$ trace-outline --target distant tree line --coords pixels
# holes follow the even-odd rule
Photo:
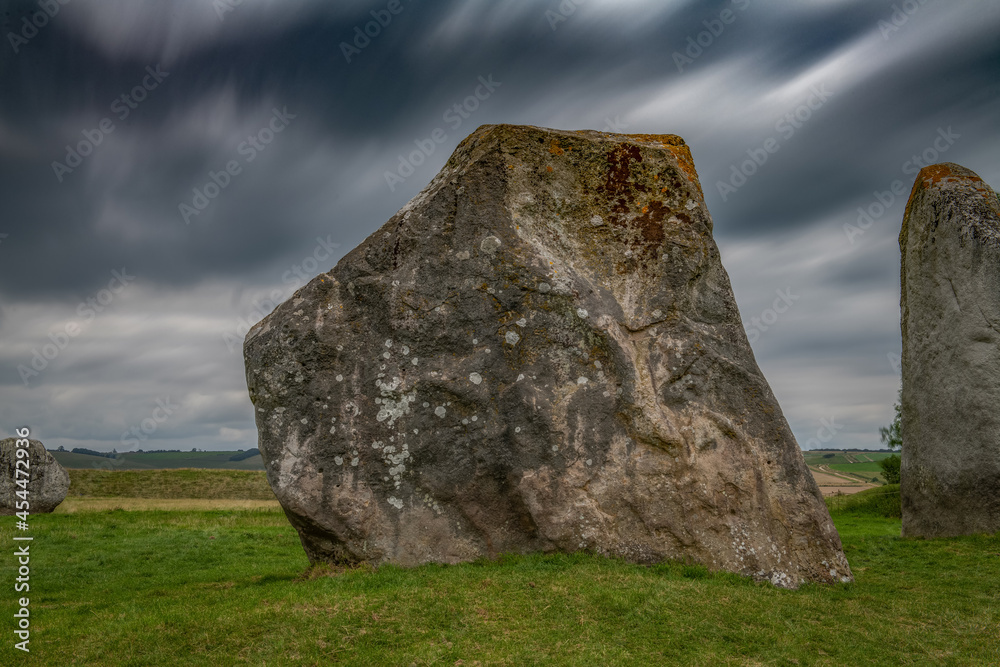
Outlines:
[[[229,461],[241,461],[252,457],[260,454],[259,448],[253,448],[242,452],[239,452],[233,455],[229,459]]]
[[[94,456],[109,458],[116,458],[118,453],[114,451],[110,452],[101,452],[85,448],[73,448],[71,451],[72,453],[83,454]]]

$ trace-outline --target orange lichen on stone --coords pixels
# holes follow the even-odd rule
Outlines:
[[[553,139],[550,146],[549,153],[556,155],[563,155],[565,151],[561,148],[558,140]]]
[[[665,144],[666,148],[671,151],[676,158],[679,166],[684,171],[688,178],[697,188],[702,200],[704,200],[704,194],[694,165],[693,158],[688,147],[681,140],[681,144]]]
[[[923,183],[925,187],[930,187],[939,183],[943,180],[950,177],[955,177],[950,168],[945,164],[935,164],[922,169],[920,175],[920,179]]]
[[[553,172],[553,170],[552,166],[547,166],[546,168],[547,172]]]

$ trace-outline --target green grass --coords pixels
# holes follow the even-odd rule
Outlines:
[[[119,454],[115,459],[71,452],[50,451],[58,462],[66,468],[117,470],[128,470],[182,468],[224,469],[237,470],[265,470],[260,454],[241,461],[228,460],[237,452],[231,451],[187,452],[128,452]]]
[[[882,487],[855,495],[850,507],[830,503],[857,581],[851,584],[805,586],[797,591],[781,590],[740,577],[675,563],[646,568],[590,555],[508,556],[495,561],[444,567],[353,569],[330,576],[306,577],[307,562],[297,538],[281,511],[110,511],[32,516],[31,577],[32,656],[14,652],[9,637],[0,648],[0,664],[91,665],[476,665],[644,665],[648,664],[801,665],[996,664],[1000,659],[1000,535],[928,540],[900,539],[900,520],[884,517]],[[7,583],[14,579],[13,549],[4,548],[0,568]],[[14,516],[0,522],[0,541],[10,546]],[[10,628],[14,594],[8,591],[4,611]]]
[[[182,469],[129,471],[125,470],[69,469],[70,485],[68,496],[73,497],[79,496],[103,498],[161,498],[274,500],[275,496],[268,483],[264,472],[250,471]]]
[[[833,516],[840,518],[860,516],[883,518],[901,519],[900,485],[895,484],[868,489],[854,494],[827,497],[825,501]]]

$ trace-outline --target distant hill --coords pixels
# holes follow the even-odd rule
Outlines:
[[[265,470],[263,460],[256,449],[242,452],[234,451],[160,452],[127,452],[110,459],[107,455],[99,455],[49,450],[63,467],[73,469],[97,468],[111,470],[137,470],[190,468],[244,470]]]

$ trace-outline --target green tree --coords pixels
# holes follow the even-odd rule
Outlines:
[[[901,430],[901,389],[899,399],[894,405],[894,419],[892,423],[879,429],[881,442],[891,450],[900,450],[902,445]],[[879,463],[884,478],[887,484],[900,484],[900,472],[901,460],[900,456],[894,454],[883,459]]]
[[[900,389],[899,399],[894,406],[895,415],[892,423],[888,426],[881,427],[879,428],[881,442],[887,446],[890,450],[896,450],[901,449],[902,441],[900,428],[901,418],[901,391]]]
[[[881,460],[879,464],[882,469],[882,473],[887,484],[896,484],[900,483],[900,468],[901,460],[900,456],[894,454]]]

